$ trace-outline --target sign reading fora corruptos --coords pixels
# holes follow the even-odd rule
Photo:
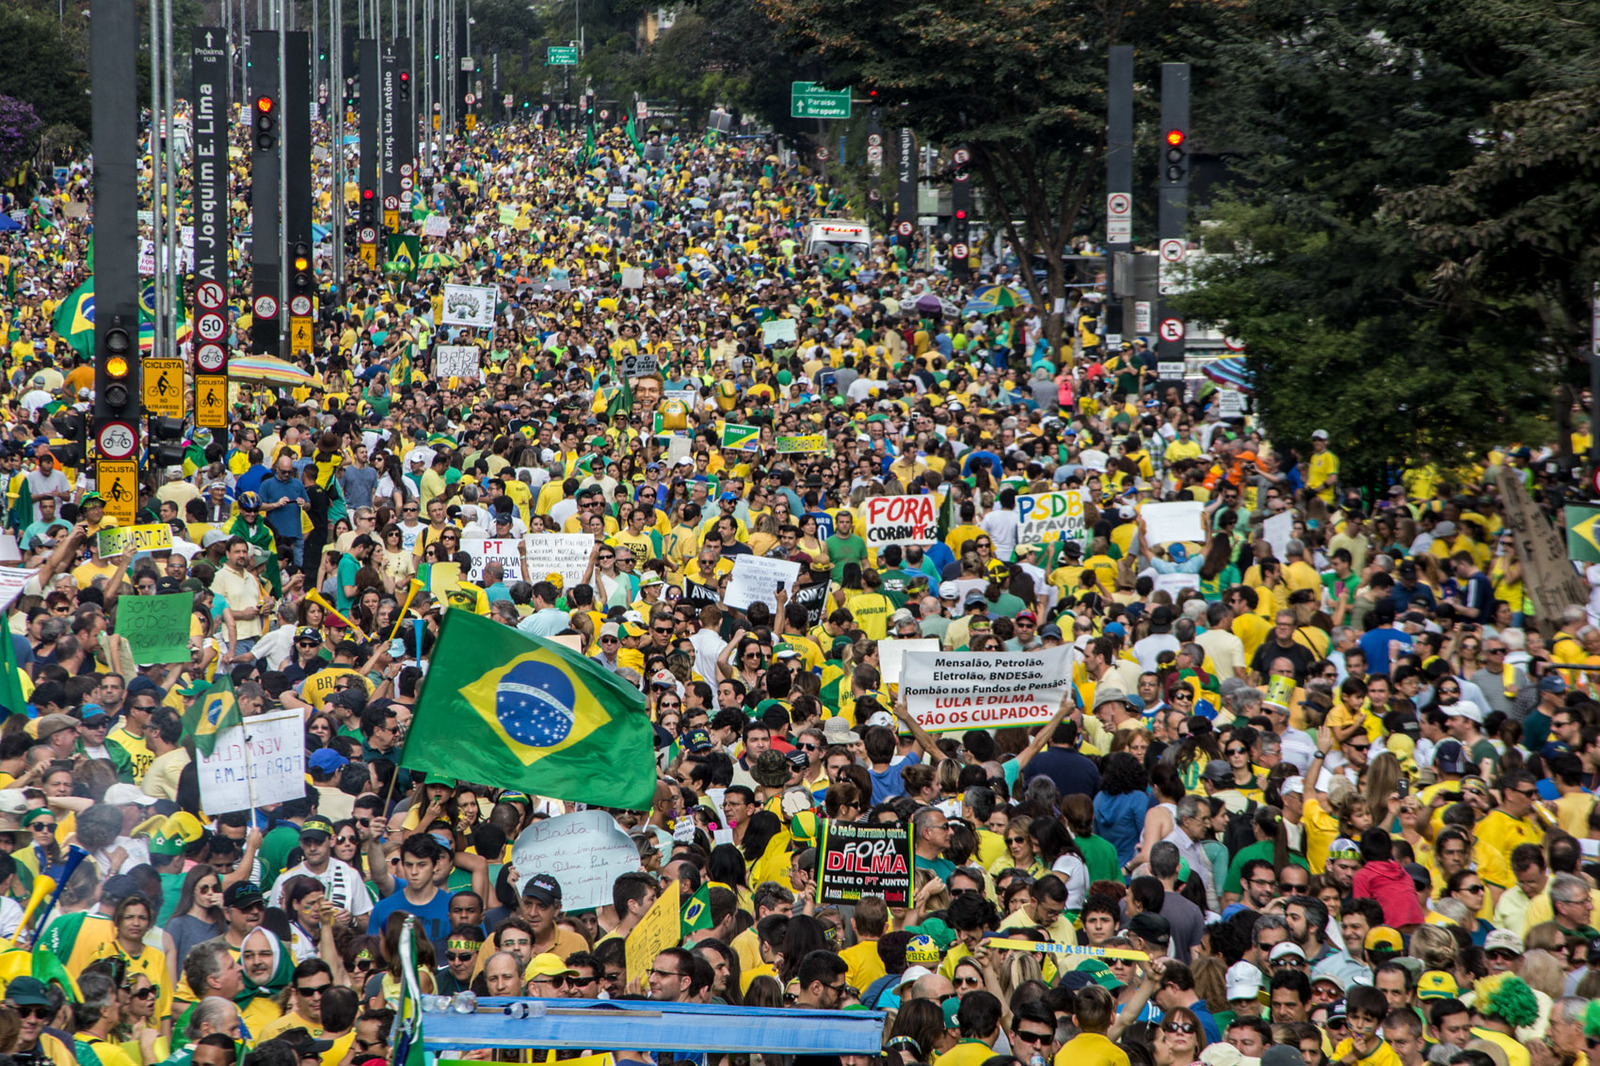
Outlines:
[[[1049,721],[1067,694],[1071,673],[1071,646],[1023,652],[1004,653],[938,652],[907,652],[902,663],[900,689],[911,715],[929,732],[1035,725]]]
[[[932,495],[870,497],[863,502],[862,509],[865,527],[865,538],[869,546],[878,547],[895,544],[904,545],[919,545],[930,544],[936,539],[937,511],[936,497]]]

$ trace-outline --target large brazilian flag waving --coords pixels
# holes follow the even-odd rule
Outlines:
[[[641,693],[589,659],[551,641],[528,635],[468,611],[450,610],[445,615],[399,764],[438,775],[590,805],[637,810],[649,810],[655,791],[654,734]]]

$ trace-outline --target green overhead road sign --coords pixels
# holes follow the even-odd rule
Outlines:
[[[578,62],[578,48],[574,46],[549,46],[547,50],[547,66],[576,66]]]
[[[791,118],[848,119],[851,114],[851,103],[850,90],[830,91],[810,82],[796,81],[792,83],[791,100]]]

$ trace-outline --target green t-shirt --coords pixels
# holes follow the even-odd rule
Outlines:
[[[343,613],[348,613],[353,605],[354,599],[345,595],[345,587],[354,585],[361,561],[351,554],[347,553],[341,556],[337,569],[335,596],[337,609]]]
[[[1123,882],[1123,877],[1115,846],[1097,835],[1076,836],[1075,841],[1085,863],[1090,882],[1103,881]]]
[[[1271,863],[1274,857],[1274,846],[1272,841],[1258,841],[1241,849],[1231,860],[1221,890],[1226,893],[1242,894],[1242,871],[1244,864],[1258,859]],[[1291,863],[1310,871],[1309,863],[1299,855],[1290,854]]]
[[[264,892],[270,889],[282,870],[286,868],[288,855],[299,845],[299,826],[286,822],[275,826],[265,835],[257,854],[262,870],[261,888]]]
[[[844,566],[850,562],[860,563],[866,559],[867,549],[864,539],[854,533],[846,537],[836,534],[826,539],[824,543],[830,558],[833,562],[832,581],[841,582]]]

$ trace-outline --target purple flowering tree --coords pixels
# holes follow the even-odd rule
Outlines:
[[[31,104],[7,95],[0,94],[0,178],[8,177],[30,157],[42,122]]]

